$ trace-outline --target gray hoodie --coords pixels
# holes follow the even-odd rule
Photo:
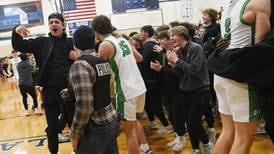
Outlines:
[[[179,86],[182,91],[189,92],[200,90],[210,89],[209,88],[209,77],[207,68],[205,55],[204,55],[202,47],[198,44],[191,41],[188,41],[184,49],[181,50],[179,55],[179,59],[176,63],[175,72],[178,75],[179,79]]]
[[[31,85],[33,84],[33,80],[32,76],[33,66],[27,61],[21,61],[18,65],[17,67],[19,76],[19,85]]]

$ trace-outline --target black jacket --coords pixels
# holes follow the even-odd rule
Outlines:
[[[50,33],[48,37],[40,37],[33,39],[29,39],[25,40],[15,32],[15,27],[12,33],[12,48],[16,50],[25,53],[33,53],[35,57],[37,64],[39,68],[38,77],[38,82],[44,86],[49,86],[55,85],[59,87],[62,83],[41,83],[42,79],[48,78],[46,77],[48,76],[56,76],[56,74],[50,74],[44,73],[49,60],[53,52],[53,48],[56,46],[55,42],[56,40]],[[65,46],[60,50],[64,50],[63,53],[64,51],[67,57],[68,57],[70,51],[73,50],[73,45],[72,38],[67,38],[65,34],[64,34],[62,38],[63,40],[64,38],[64,44]],[[74,62],[73,61],[66,59],[64,60],[67,60],[68,66],[65,66],[65,70],[62,70],[58,73],[62,73],[65,79],[63,80],[67,80],[67,76],[69,69],[70,65]],[[59,60],[63,60],[65,59],[61,59]]]
[[[206,64],[206,60],[202,47],[198,44],[191,41],[190,42],[189,40],[183,50],[182,48],[178,57],[180,59],[176,62],[176,66],[174,70],[176,74],[179,78],[179,84],[180,90],[184,91],[185,92],[189,92],[201,90],[209,89],[209,79],[208,72]]]
[[[203,48],[206,55],[208,57],[216,48],[217,41],[220,39],[220,25],[215,23],[205,28],[205,30],[204,35],[202,39],[203,44]]]
[[[274,57],[274,29],[272,29],[264,39],[259,43],[251,47],[247,47],[236,49],[219,49],[215,50],[208,60],[208,69],[217,75],[221,76],[240,82],[246,82],[258,88],[258,89],[262,89],[269,88],[274,86],[274,65],[273,61]]]
[[[150,38],[143,44],[142,48],[141,53],[143,57],[143,61],[140,63],[139,67],[144,80],[146,83],[149,82],[155,82],[155,83],[160,81],[161,80],[160,77],[159,72],[157,72],[151,69],[150,66],[150,62],[153,61],[157,60],[158,61],[161,63],[161,55],[158,53],[153,51],[153,46],[159,43],[154,39]]]

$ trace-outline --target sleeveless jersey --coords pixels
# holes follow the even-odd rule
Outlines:
[[[231,0],[230,3],[226,9],[224,10],[223,15],[221,19],[221,27],[222,37],[227,40],[230,40],[230,44],[228,48],[229,49],[237,48],[241,48],[246,46],[250,46],[254,44],[255,25],[248,23],[243,19],[243,15],[246,7],[250,0]]]
[[[19,63],[20,61],[21,63],[21,61],[20,57],[16,57],[18,58],[14,58],[10,59],[12,67],[13,68],[11,68],[14,74],[15,79],[18,81],[19,80],[19,76],[18,72],[17,67]]]
[[[126,39],[122,38],[118,39],[112,36],[110,36],[105,39],[105,41],[109,41],[113,46],[115,49],[114,55],[113,56],[109,61],[110,66],[112,71],[114,75],[115,84],[115,88],[116,98],[118,110],[122,111],[123,109],[123,103],[127,100],[134,98],[146,92],[146,88],[142,77],[138,68],[130,45]]]

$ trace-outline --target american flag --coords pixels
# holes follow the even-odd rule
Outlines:
[[[87,20],[86,19],[92,20],[96,15],[96,13],[95,0],[63,0],[64,10],[64,16],[66,21]]]

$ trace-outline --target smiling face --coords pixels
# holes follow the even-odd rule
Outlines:
[[[50,34],[51,32],[52,36],[57,37],[61,37],[63,35],[64,25],[61,20],[60,20],[56,18],[52,18],[48,21],[48,25],[50,29]]]
[[[171,40],[167,38],[161,38],[160,41],[160,45],[161,47],[166,49],[170,48],[170,47],[172,44]]]
[[[203,23],[206,24],[206,25],[211,23],[211,19],[209,15],[207,14],[209,13],[203,13],[202,20],[203,18]]]
[[[174,33],[170,33],[170,40],[174,48],[175,47],[180,47],[184,44],[183,43],[185,40],[183,37],[178,35]]]

